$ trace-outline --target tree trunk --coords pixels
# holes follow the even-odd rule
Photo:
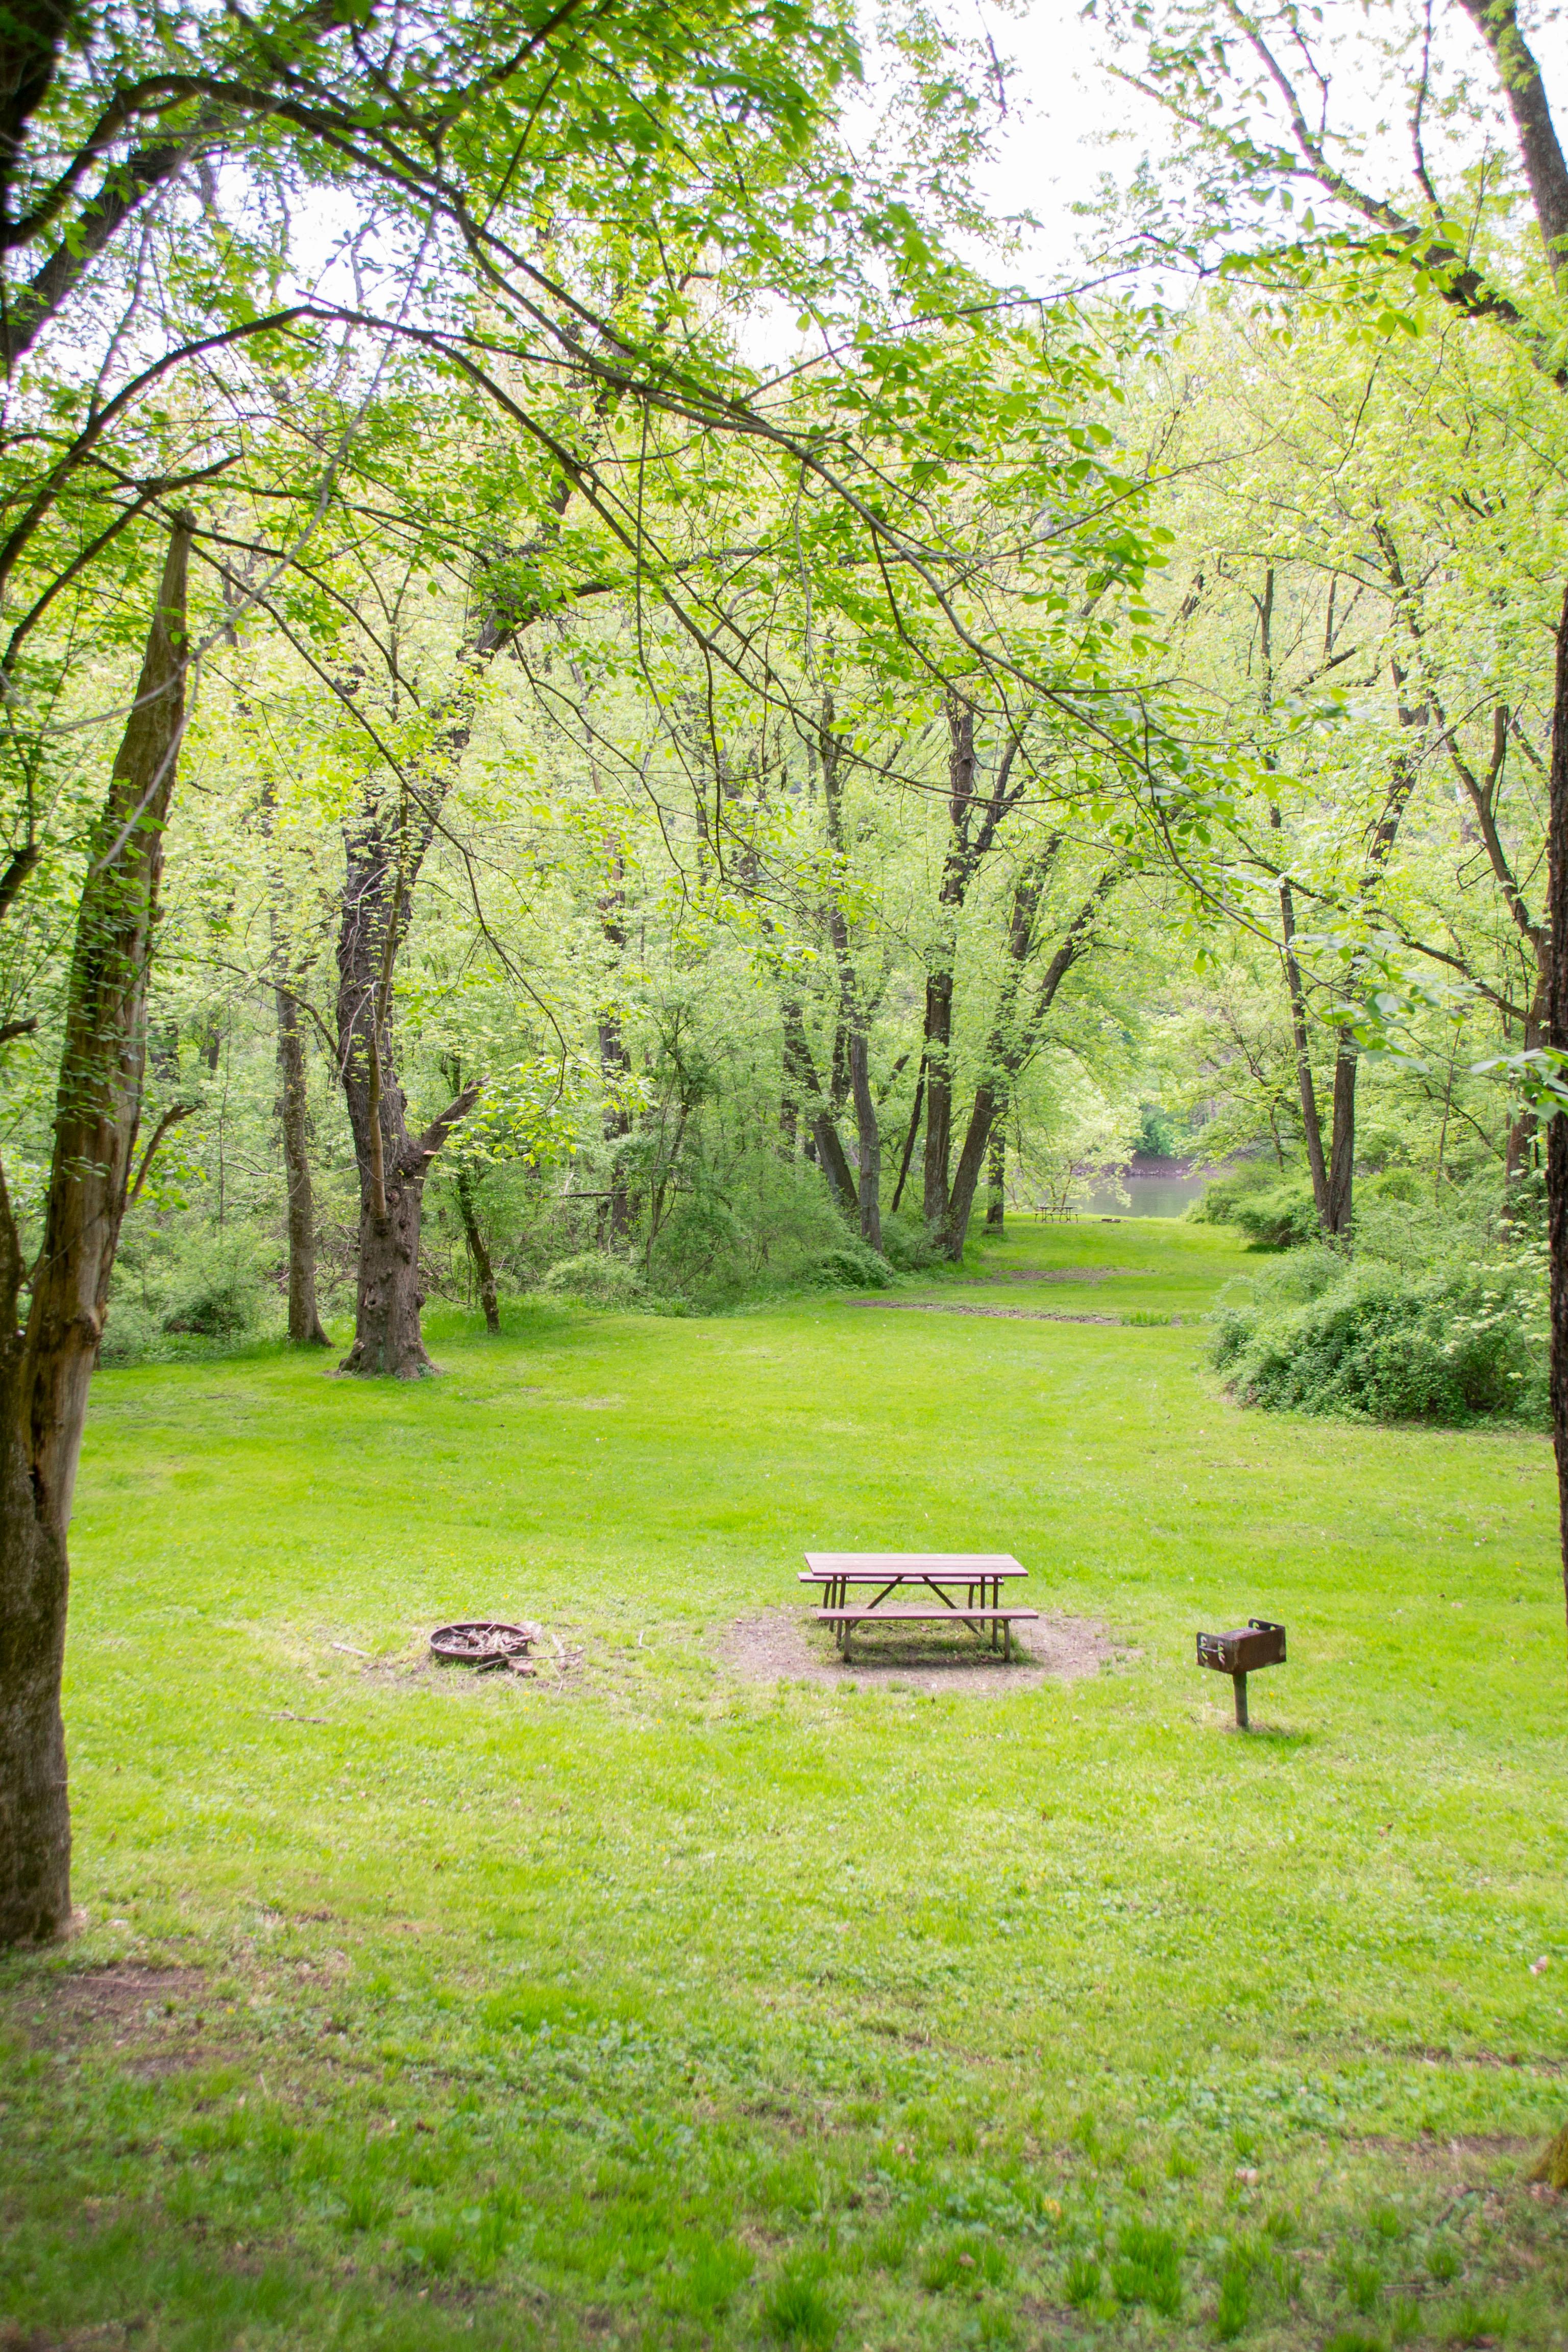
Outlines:
[[[338,1024],[343,1087],[360,1177],[361,1204],[355,1338],[341,1370],[361,1376],[421,1377],[435,1370],[422,1341],[420,1248],[423,1189],[431,1160],[479,1097],[479,1085],[469,1085],[420,1138],[409,1134],[405,1098],[396,1075],[389,1036],[389,1000],[395,955],[406,924],[405,878],[416,873],[430,832],[385,824],[379,805],[372,802],[347,836],[347,866],[338,950]]]
[[[307,1078],[298,1001],[292,991],[280,983],[275,988],[282,1142],[287,1196],[288,1295],[288,1338],[294,1344],[325,1347],[331,1344],[319,1318],[316,1291],[313,1192],[309,1152]]]
[[[917,1074],[917,1082],[892,1203],[893,1213],[898,1213],[909,1174],[915,1143],[920,1129],[924,1102],[926,1066],[923,1051]]]
[[[1006,975],[987,1048],[987,1074],[978,1085],[952,1188],[947,1215],[938,1233],[942,1253],[954,1263],[961,1263],[981,1172],[1018,1073],[1036,1048],[1058,990],[1070,970],[1091,950],[1094,922],[1121,870],[1119,866],[1107,867],[1069,924],[1047,969],[1032,1004],[1020,1019],[1016,1003],[1026,966],[1031,955],[1039,903],[1062,839],[1054,835],[1018,877],[1009,919]]]
[[[1005,1231],[1005,1137],[1000,1116],[994,1129],[989,1148],[988,1167],[989,1196],[985,1222],[987,1231],[1000,1236]]]
[[[922,1209],[927,1224],[935,1232],[946,1227],[949,1216],[952,1083],[951,1051],[953,975],[950,965],[927,975],[924,1039],[926,1064],[926,1097]]]
[[[868,1041],[863,1027],[857,1026],[850,1039],[850,1070],[858,1134],[858,1203],[861,1237],[880,1253],[881,1236],[879,1197],[881,1149],[878,1116],[868,1077]]]
[[[446,718],[425,764],[418,800],[372,785],[344,831],[345,871],[339,922],[337,1022],[339,1063],[360,1178],[361,1210],[355,1339],[340,1370],[359,1376],[419,1377],[434,1371],[421,1337],[420,1236],[423,1187],[431,1160],[478,1098],[483,1082],[469,1086],[416,1139],[410,1135],[389,1034],[395,962],[407,930],[413,894],[442,806],[469,740],[478,682],[498,649],[533,616],[492,609],[466,651]]]
[[[1356,1084],[1359,1053],[1354,1036],[1347,1027],[1338,1031],[1333,1086],[1331,1149],[1327,1181],[1326,1213],[1321,1219],[1325,1234],[1331,1241],[1349,1234],[1352,1222]]]
[[[1324,1157],[1321,1120],[1310,1059],[1306,1003],[1299,961],[1296,955],[1293,895],[1288,880],[1279,884],[1284,961],[1290,1007],[1297,1076],[1304,1138],[1319,1221],[1329,1231],[1330,1185]]]
[[[478,1220],[472,1170],[459,1160],[454,1178],[454,1187],[469,1257],[473,1267],[488,1333],[499,1337],[500,1324],[498,1298],[492,1262]]]
[[[785,1066],[801,1084],[810,1120],[810,1140],[838,1207],[847,1214],[858,1214],[858,1198],[855,1179],[847,1161],[832,1113],[823,1095],[799,1003],[786,998],[782,1008],[784,1034]]]
[[[1568,597],[1566,593],[1557,635],[1553,720],[1549,776],[1549,874],[1546,931],[1551,943],[1547,1025],[1549,1045],[1558,1053],[1568,1051],[1568,955],[1558,951],[1559,943],[1568,940]],[[1568,1605],[1568,1113],[1560,1112],[1547,1121],[1547,1190],[1551,1302],[1550,1391],[1560,1511],[1560,1546]]]
[[[0,1180],[0,1945],[55,1936],[70,1923],[70,1831],[60,1693],[68,1597],[68,1529],[87,1405],[121,1226],[133,1188],[131,1163],[140,1116],[146,1049],[146,992],[166,824],[184,719],[186,582],[193,519],[178,518],[162,577],[135,700],[93,838],[79,907],[58,1084],[44,1236],[25,1332],[16,1323],[24,1272],[16,1228]]]

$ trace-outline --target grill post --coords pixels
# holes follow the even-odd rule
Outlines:
[[[1238,1728],[1245,1731],[1249,1727],[1247,1692],[1247,1674],[1244,1671],[1235,1671],[1232,1675],[1235,1696],[1236,1723]]]

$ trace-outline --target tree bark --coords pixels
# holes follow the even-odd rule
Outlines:
[[[1321,1125],[1311,1065],[1306,1003],[1300,964],[1295,952],[1294,897],[1288,880],[1279,884],[1284,963],[1291,1013],[1292,1033],[1304,1139],[1319,1220],[1327,1231],[1330,1214],[1330,1186],[1323,1149]]]
[[[851,954],[847,921],[836,897],[827,908],[827,926],[836,958],[839,992],[835,1044],[835,1073],[828,1108],[836,1112],[845,1094],[852,1100],[857,1127],[858,1205],[861,1237],[877,1252],[881,1248],[880,1198],[881,1142],[879,1118],[868,1074],[868,1010]],[[839,766],[846,743],[833,732],[834,705],[830,695],[824,695],[818,740],[828,836],[840,867],[847,855]]]
[[[1548,1001],[1548,1044],[1558,1054],[1568,1052],[1568,955],[1560,951],[1560,943],[1568,940],[1568,597],[1565,593],[1557,635],[1552,730],[1549,775],[1549,863],[1547,930],[1552,944]],[[1568,1604],[1568,1113],[1559,1112],[1547,1120],[1547,1190],[1551,1311],[1550,1393],[1559,1496],[1559,1529],[1566,1608]]]
[[[942,1253],[954,1263],[961,1262],[978,1183],[994,1132],[1005,1113],[1016,1078],[1037,1046],[1042,1028],[1063,979],[1091,949],[1094,920],[1121,872],[1120,866],[1107,867],[1069,924],[1048,965],[1032,1005],[1021,1020],[1016,1009],[1024,970],[1030,955],[1039,901],[1060,845],[1060,835],[1052,838],[1018,880],[1009,918],[1007,976],[988,1044],[985,1073],[978,1085],[952,1188],[947,1217],[937,1232]]]
[[[414,890],[442,806],[469,740],[478,678],[501,646],[530,619],[497,609],[490,611],[463,656],[462,675],[420,780],[419,795],[372,786],[344,830],[345,871],[339,924],[337,1021],[339,1064],[360,1179],[361,1204],[355,1338],[340,1370],[357,1376],[417,1378],[435,1371],[421,1335],[420,1242],[423,1189],[430,1161],[478,1098],[482,1085],[470,1085],[417,1139],[410,1134],[390,1038],[392,984],[396,957],[406,935]]]
[[[479,1222],[472,1169],[459,1160],[454,1178],[454,1188],[469,1257],[473,1267],[488,1333],[499,1337],[500,1324],[498,1296],[492,1261]]]
[[[1356,1085],[1359,1054],[1354,1036],[1347,1027],[1337,1031],[1332,1100],[1332,1124],[1331,1155],[1327,1177],[1326,1203],[1321,1219],[1325,1235],[1331,1241],[1348,1235],[1352,1223]]]
[[[25,1273],[16,1226],[0,1179],[0,1945],[54,1936],[68,1928],[70,1914],[70,1831],[60,1693],[68,1597],[68,1530],[90,1380],[103,1324],[114,1257],[129,1193],[146,1055],[146,995],[166,823],[184,722],[186,583],[193,519],[178,518],[161,580],[135,700],[92,840],[78,910],[58,1093],[45,1229],[25,1331],[16,1319]]]
[[[298,1000],[291,990],[280,983],[275,988],[282,1146],[287,1195],[288,1338],[293,1344],[325,1347],[331,1342],[320,1321],[316,1291],[313,1190],[309,1150],[307,1077]]]
[[[879,1198],[881,1150],[878,1115],[869,1081],[868,1043],[863,1026],[857,1026],[850,1036],[850,1073],[857,1123],[858,1167],[858,1203],[861,1237],[875,1250],[881,1252],[881,1234]]]
[[[1000,1114],[992,1133],[988,1155],[988,1200],[985,1223],[987,1231],[1000,1236],[1005,1230],[1005,1136]]]
[[[408,1129],[406,1099],[397,1076],[389,1035],[390,983],[397,948],[407,927],[406,895],[430,835],[428,820],[399,827],[384,824],[380,805],[371,802],[346,840],[347,866],[338,950],[338,1025],[342,1081],[360,1176],[361,1207],[355,1338],[341,1370],[361,1376],[422,1377],[435,1370],[422,1339],[420,1248],[423,1189],[431,1160],[481,1091],[478,1083],[466,1087],[423,1135],[415,1138]]]
[[[824,1096],[806,1034],[801,1005],[794,999],[785,999],[782,1008],[784,1034],[785,1066],[801,1085],[816,1155],[838,1207],[847,1214],[858,1214],[858,1197],[854,1175],[849,1167],[832,1113]]]
[[[1514,0],[1461,0],[1461,5],[1493,55],[1512,118],[1536,216],[1554,282],[1561,279],[1568,237],[1568,174],[1540,68],[1520,28]]]
[[[319,1318],[316,1292],[313,1191],[309,1148],[309,1104],[300,1000],[292,985],[283,922],[284,886],[276,847],[274,793],[270,782],[263,781],[260,797],[260,821],[268,853],[268,920],[275,1002],[281,1139],[285,1178],[288,1293],[288,1338],[294,1344],[326,1347],[331,1344]],[[238,708],[248,718],[248,705],[242,701]]]

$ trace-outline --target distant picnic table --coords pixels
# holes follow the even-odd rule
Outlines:
[[[1080,1210],[1075,1205],[1059,1205],[1048,1202],[1040,1202],[1037,1207],[1037,1215],[1042,1222],[1057,1222],[1065,1223],[1080,1221]]]
[[[1000,1633],[1005,1658],[1010,1659],[1012,1624],[1038,1617],[1034,1608],[1002,1604],[1002,1584],[1028,1573],[1011,1555],[928,1553],[887,1554],[807,1552],[800,1580],[822,1591],[825,1601],[813,1612],[817,1622],[833,1625],[841,1654],[847,1658],[852,1633],[871,1625],[957,1622],[996,1648]],[[888,1605],[889,1595],[920,1590],[927,1596],[921,1606]],[[858,1596],[875,1587],[868,1601]]]

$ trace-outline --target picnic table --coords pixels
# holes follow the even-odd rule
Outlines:
[[[887,1554],[807,1552],[800,1580],[821,1590],[825,1601],[813,1612],[816,1622],[833,1625],[841,1654],[847,1658],[852,1633],[868,1625],[958,1622],[995,1648],[1000,1633],[1005,1658],[1010,1659],[1012,1624],[1038,1617],[1034,1608],[1002,1604],[1002,1584],[1028,1573],[1011,1555],[930,1553]],[[889,1595],[913,1590],[923,1591],[926,1599],[921,1606],[887,1605]],[[858,1594],[874,1587],[870,1600],[861,1602]],[[962,1587],[963,1600],[954,1597]]]

